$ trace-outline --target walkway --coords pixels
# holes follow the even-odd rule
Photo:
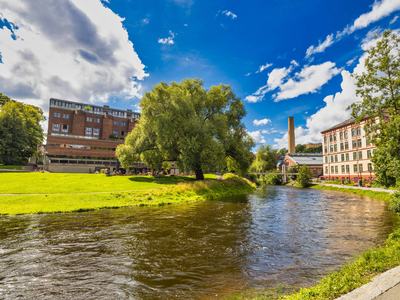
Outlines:
[[[344,188],[355,189],[372,191],[381,192],[386,192],[390,194],[394,193],[396,191],[394,190],[387,189],[381,188],[367,187],[349,186],[345,186],[333,184],[328,184],[313,182],[315,184],[329,186],[340,188]]]

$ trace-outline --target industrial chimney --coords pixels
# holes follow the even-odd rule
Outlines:
[[[293,117],[289,117],[288,120],[288,153],[295,153],[295,136],[294,123],[294,119]]]

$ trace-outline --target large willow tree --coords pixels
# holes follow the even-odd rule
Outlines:
[[[248,135],[241,119],[247,114],[240,98],[236,97],[229,85],[212,86],[209,90],[203,89],[203,81],[199,79],[185,79],[179,83],[173,82],[169,85],[163,82],[154,86],[151,92],[146,92],[140,103],[142,111],[141,118],[135,129],[126,137],[124,145],[118,146],[116,153],[123,166],[128,167],[135,162],[142,161],[154,168],[159,169],[169,162],[176,162],[179,168],[186,171],[190,170],[194,172],[198,180],[204,179],[203,172],[225,166],[227,158],[234,161],[242,172],[252,164],[253,156],[250,150],[255,144]]]

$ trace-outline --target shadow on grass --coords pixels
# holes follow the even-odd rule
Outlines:
[[[180,182],[192,182],[196,180],[194,177],[186,176],[162,176],[158,177],[150,176],[133,176],[128,179],[131,181],[141,183],[152,183],[156,181],[161,182],[161,184],[170,184],[170,185],[179,183]]]

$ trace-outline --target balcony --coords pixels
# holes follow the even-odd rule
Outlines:
[[[120,137],[122,138],[118,140],[112,139],[106,139],[98,137],[87,136],[83,136],[75,135],[64,133],[57,133],[53,132],[52,131],[51,136],[57,137],[70,138],[84,139],[93,140],[97,140],[114,142],[123,143],[124,141],[124,137]]]

